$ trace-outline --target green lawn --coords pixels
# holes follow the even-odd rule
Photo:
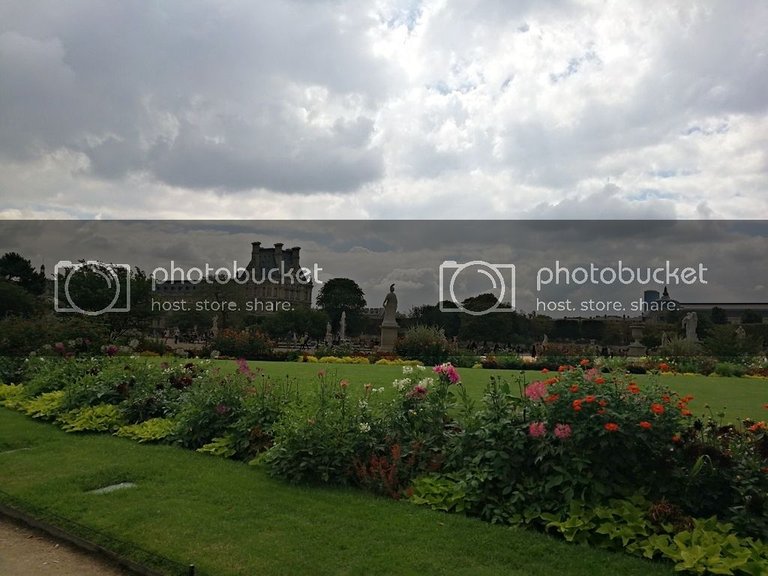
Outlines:
[[[55,514],[182,563],[192,563],[209,575],[383,574],[552,575],[672,575],[672,567],[603,551],[570,545],[530,531],[490,525],[457,515],[447,515],[351,490],[298,488],[271,480],[262,469],[166,446],[148,446],[105,435],[73,435],[0,407],[0,489],[25,506]],[[139,487],[103,495],[87,494],[88,490],[121,481],[134,481]],[[351,369],[350,374],[370,373]]]
[[[675,375],[659,376],[660,381],[683,395],[693,395],[695,399],[690,403],[690,409],[697,414],[708,414],[707,403],[716,414],[726,408],[726,420],[736,421],[742,418],[761,420],[768,418],[768,410],[762,407],[768,403],[768,380],[730,377]],[[251,367],[259,367],[268,375],[274,378],[292,377],[304,383],[316,378],[319,371],[325,371],[328,377],[349,379],[351,385],[361,385],[368,383],[390,389],[393,379],[401,377],[402,367],[392,366],[304,363],[260,362],[250,362]],[[462,368],[459,371],[471,397],[479,399],[490,376],[504,378],[514,383],[520,375],[518,371]],[[524,379],[528,382],[544,377],[540,372],[526,371]],[[636,378],[640,385],[651,380],[651,376],[643,375]],[[233,366],[235,362],[227,362]]]

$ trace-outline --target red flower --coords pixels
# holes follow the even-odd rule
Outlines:
[[[615,423],[611,422],[607,422],[609,423],[604,424],[604,429],[610,432],[615,432],[619,430],[619,425]]]
[[[564,365],[560,365],[558,368],[558,372],[565,372],[566,370],[566,366]]]
[[[600,407],[604,407],[607,406],[608,402],[605,400],[601,400],[597,402]]]
[[[595,400],[595,396],[593,395],[587,395],[586,397],[585,395],[584,401],[588,403],[593,403]]]
[[[541,372],[546,374],[547,372],[548,374],[549,370],[548,368],[543,368],[541,371]]]
[[[631,382],[627,387],[628,391],[632,394],[638,394],[640,393],[640,389],[636,383],[635,382]]]
[[[680,435],[676,434],[674,435],[673,435],[671,440],[672,440],[673,443],[681,443],[682,441],[682,439]]]
[[[579,364],[580,364],[581,367],[589,365],[590,361],[588,359],[584,358],[585,359],[581,359]]]
[[[657,415],[662,415],[665,411],[665,409],[663,405],[658,403],[653,403],[650,408],[653,413]]]
[[[690,410],[686,409],[682,409],[681,411],[681,415],[685,417],[687,417],[692,416],[692,412]]]
[[[577,385],[572,385],[570,388],[570,392],[575,393],[577,393],[579,390],[579,386]]]
[[[638,423],[640,427],[646,430],[648,430],[652,428],[652,424],[650,422],[646,421],[642,421]]]
[[[761,430],[765,430],[768,429],[765,422],[760,421],[754,424],[748,428],[749,431],[755,433]]]
[[[659,366],[660,371],[665,372],[669,371],[670,367],[667,363],[660,363]]]
[[[572,406],[574,411],[581,411],[582,408],[581,403],[582,405],[582,400],[578,399],[574,400],[573,399]]]
[[[600,408],[596,413],[600,415],[605,414],[606,410],[604,408]]]
[[[665,403],[669,403],[671,400],[669,395],[665,394],[662,397],[662,401]]]
[[[546,403],[551,403],[555,402],[560,398],[559,394],[552,394],[545,398],[544,401]]]
[[[598,384],[603,384],[606,382],[605,378],[601,377],[599,377],[594,379],[594,383],[600,385]]]

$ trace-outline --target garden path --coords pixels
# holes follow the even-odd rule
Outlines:
[[[120,569],[98,557],[59,541],[45,534],[21,525],[0,517],[0,576],[129,576],[129,572]]]

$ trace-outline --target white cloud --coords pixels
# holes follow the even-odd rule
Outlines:
[[[768,47],[761,24],[768,20],[768,5],[760,1],[671,3],[579,2],[534,3],[497,0],[378,0],[374,2],[165,2],[152,8],[126,3],[36,1],[23,4],[0,0],[0,216],[11,217],[303,218],[674,217],[754,218],[767,214]]]

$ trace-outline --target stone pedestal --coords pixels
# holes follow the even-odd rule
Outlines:
[[[398,335],[398,326],[396,322],[392,321],[384,321],[381,326],[381,335],[379,351],[388,353],[394,351],[394,347],[396,343]]]
[[[647,351],[646,347],[640,342],[643,334],[643,329],[642,325],[634,325],[630,326],[633,342],[628,346],[627,357],[641,357],[646,355]]]

